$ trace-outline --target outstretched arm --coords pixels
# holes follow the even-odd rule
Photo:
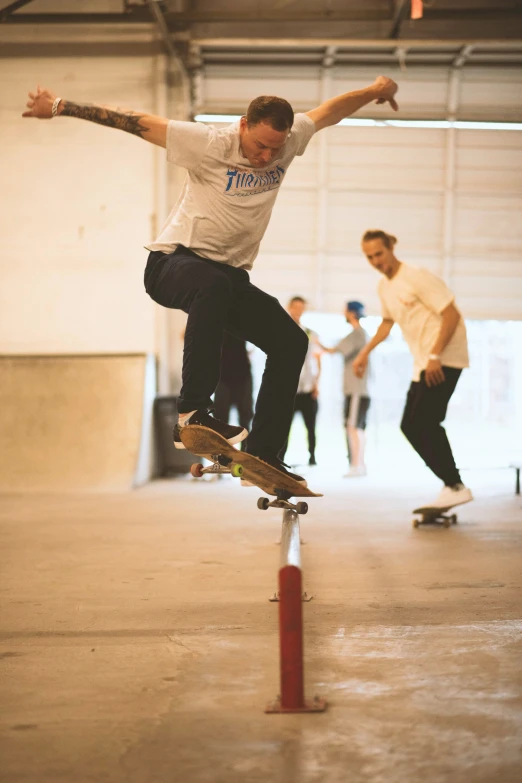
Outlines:
[[[314,121],[317,131],[336,124],[343,119],[351,115],[359,109],[375,100],[378,104],[389,103],[394,111],[398,111],[398,105],[394,99],[399,86],[390,78],[383,76],[379,76],[372,85],[362,89],[346,93],[328,100],[306,114]]]
[[[166,147],[166,136],[168,120],[154,115],[93,104],[83,104],[61,99],[56,109],[56,116],[61,115],[75,117],[91,121],[109,127],[123,130],[162,147]],[[53,105],[57,98],[55,94],[46,89],[42,89],[38,86],[36,92],[29,92],[27,104],[28,110],[23,113],[22,117],[34,117],[40,119],[51,119]]]
[[[383,319],[374,336],[361,350],[353,361],[352,366],[354,371],[357,376],[362,378],[367,367],[369,354],[375,347],[386,339],[390,333],[395,321],[391,319]]]
[[[322,352],[333,354],[339,351],[336,347],[327,347],[323,345],[320,341],[318,341],[318,345]]]

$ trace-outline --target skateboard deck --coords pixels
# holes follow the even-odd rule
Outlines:
[[[204,426],[188,424],[180,430],[180,436],[183,443],[189,451],[222,466],[233,474],[251,482],[268,494],[275,496],[285,494],[289,497],[322,497],[322,495],[315,493],[295,480],[258,458],[245,452],[240,451],[229,443],[226,439],[214,431]],[[191,467],[199,470],[191,470],[193,476],[202,475],[201,466],[196,465]],[[234,466],[241,466],[242,471],[238,471]]]
[[[431,507],[429,506],[416,508],[412,513],[420,515],[421,519],[414,518],[412,523],[415,528],[422,524],[429,524],[442,525],[448,528],[453,524],[457,524],[457,515],[455,514],[448,515],[446,512],[455,507],[451,505],[446,507]]]

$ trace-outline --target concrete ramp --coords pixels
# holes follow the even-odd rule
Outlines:
[[[147,480],[150,476],[152,461],[152,408],[156,385],[154,356],[147,354],[123,355],[1,356],[0,362],[0,492],[55,492],[84,490],[111,491],[128,489]]]

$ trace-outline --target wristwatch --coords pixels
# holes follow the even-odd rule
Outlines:
[[[440,355],[432,353],[428,356],[429,361],[430,360],[434,360],[439,361],[440,359]]]

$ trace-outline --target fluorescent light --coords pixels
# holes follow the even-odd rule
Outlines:
[[[450,128],[476,130],[522,130],[522,123],[504,122],[457,121],[437,120],[381,120],[358,118],[347,118],[340,121],[339,125],[343,126],[366,127],[384,127],[388,126],[395,127],[411,128],[444,129]],[[229,114],[225,115],[217,114],[198,114],[194,119],[199,122],[210,123],[232,123],[240,119],[240,115]]]
[[[214,123],[231,123],[240,119],[240,115],[235,115],[205,114],[195,115],[195,121],[201,122]]]
[[[354,119],[349,118],[341,120],[338,124],[341,125],[346,125],[366,127],[372,127],[385,124],[381,121],[376,121],[371,119],[353,118]]]
[[[345,118],[338,125],[349,126],[367,126],[382,127],[386,126],[409,128],[446,129],[450,128],[478,130],[522,130],[522,123],[486,122],[472,121],[423,120],[363,120],[355,118]]]
[[[453,123],[454,127],[461,129],[470,129],[503,130],[522,130],[522,123],[485,122],[475,122],[457,121]]]

